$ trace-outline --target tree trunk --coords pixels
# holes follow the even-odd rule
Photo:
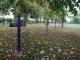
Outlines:
[[[24,23],[26,27],[27,25],[28,17],[25,13],[24,18]]]
[[[39,22],[38,17],[37,15],[36,17],[36,23],[38,23]]]
[[[64,17],[63,15],[62,22],[62,29],[64,26]]]
[[[40,24],[41,22],[41,16],[40,18]]]
[[[46,37],[48,34],[48,30],[49,20],[47,19],[46,23],[45,27],[46,25],[45,33]]]
[[[45,23],[45,17],[44,15],[44,19],[43,23]]]
[[[46,32],[45,34],[47,37],[48,33],[48,24],[46,22]]]
[[[28,13],[27,15],[26,18],[27,16],[26,22],[26,26],[27,28],[28,20]]]
[[[63,27],[63,18],[62,20],[62,29]]]
[[[55,21],[55,30],[56,28],[56,19]]]
[[[9,24],[13,23],[12,22],[11,18],[9,21]]]
[[[53,20],[50,22],[53,23]]]
[[[4,18],[3,20],[3,27],[4,25]]]

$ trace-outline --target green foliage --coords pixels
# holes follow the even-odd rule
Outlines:
[[[0,12],[4,14],[6,14],[8,12],[9,6],[9,5],[6,0],[0,0]]]
[[[80,22],[79,18],[75,17],[73,17],[73,21],[72,19],[71,23],[78,24],[80,23]]]
[[[0,5],[1,3],[0,8],[2,11],[3,13],[5,11],[10,7],[14,8],[14,13],[16,14],[20,13],[24,13],[33,15],[34,18],[41,17],[45,16],[45,18],[52,18],[50,19],[54,18],[55,19],[57,17],[61,17],[67,14],[65,13],[68,8],[68,12],[69,11],[75,15],[77,15],[77,11],[75,7],[79,7],[79,1],[73,0],[1,0]],[[5,1],[7,2],[4,2]],[[54,13],[55,12],[57,13]]]
[[[65,15],[67,14],[65,12],[68,8],[68,12],[69,10],[72,14],[77,15],[77,11],[75,7],[79,7],[79,2],[77,1],[76,3],[76,0],[47,0],[49,3],[49,7],[52,11],[56,11],[57,13],[61,13],[62,11],[63,15]],[[65,14],[64,14],[64,13],[65,13]]]

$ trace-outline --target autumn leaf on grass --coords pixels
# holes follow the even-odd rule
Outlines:
[[[39,52],[41,53],[39,54],[44,54],[45,52],[45,50],[43,50]]]

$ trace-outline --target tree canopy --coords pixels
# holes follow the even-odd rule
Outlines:
[[[0,13],[5,14],[7,14],[9,7],[9,5],[6,0],[0,0]]]
[[[5,12],[3,11],[7,11],[9,8],[13,7],[11,8],[14,8],[14,12],[17,14],[20,13],[24,13],[28,14],[28,13],[40,16],[46,13],[44,12],[48,13],[47,14],[51,12],[55,12],[59,14],[58,15],[60,14],[60,16],[62,12],[62,15],[65,11],[65,8],[69,10],[67,11],[71,11],[69,12],[74,13],[75,16],[77,13],[76,7],[79,7],[79,2],[80,4],[79,0],[78,1],[74,0],[0,0],[1,1],[0,4],[0,11]],[[55,13],[51,14],[54,15],[54,14]]]

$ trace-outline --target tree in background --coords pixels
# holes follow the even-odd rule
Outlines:
[[[74,24],[79,24],[80,22],[79,18],[76,17],[78,16],[74,16],[72,21],[70,22]]]
[[[79,7],[79,0],[78,1],[74,0],[47,0],[49,3],[50,9],[53,11],[57,11],[59,13],[63,13],[61,14],[63,19],[62,20],[62,29],[63,27],[63,21],[66,14],[65,13],[65,8],[69,10],[68,11],[75,15],[77,15],[77,11],[75,7],[75,6],[78,7]]]
[[[9,5],[6,0],[0,0],[0,14],[3,16],[7,14],[8,14]],[[3,22],[3,27],[4,25],[4,16],[2,20],[3,20],[2,24]]]
[[[51,11],[49,16],[52,21],[54,21],[55,30],[57,26],[56,27],[57,20],[61,19],[60,18],[60,17],[57,12],[53,11],[55,12]]]
[[[49,15],[51,10],[49,8],[49,4],[46,0],[43,5],[44,9],[44,14],[45,26],[45,36],[49,35],[48,34],[48,30],[49,20]]]

